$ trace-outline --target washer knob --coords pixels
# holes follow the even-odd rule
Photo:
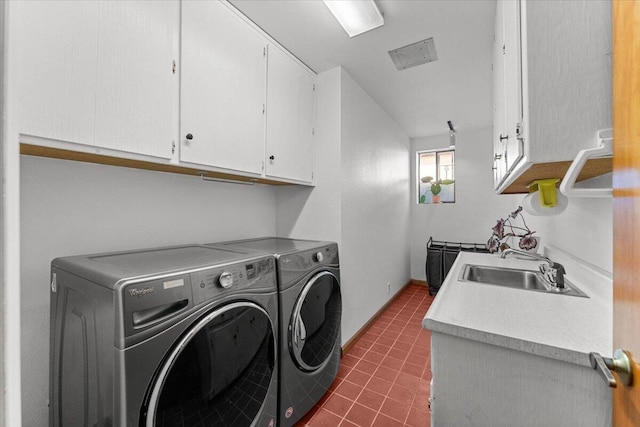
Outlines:
[[[233,277],[232,273],[224,271],[220,275],[218,280],[220,285],[221,286],[226,289],[231,287],[233,283]]]
[[[316,262],[322,262],[324,258],[324,256],[322,252],[317,252],[313,257]]]

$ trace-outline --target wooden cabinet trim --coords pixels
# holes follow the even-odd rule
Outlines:
[[[193,168],[177,165],[156,163],[148,161],[129,159],[106,155],[95,154],[22,143],[20,145],[20,154],[43,157],[76,161],[131,168],[173,173],[196,176],[200,176],[204,172],[206,177],[245,182],[254,182],[259,184],[278,185],[294,185],[293,183],[283,182],[255,177],[251,177],[245,176]]]
[[[529,193],[528,186],[531,182],[538,179],[555,178],[562,179],[571,165],[572,161],[562,161],[558,162],[544,163],[533,164],[524,172],[510,185],[500,194],[512,194]],[[613,162],[612,158],[599,158],[588,160],[577,178],[577,182],[603,175],[613,171]]]

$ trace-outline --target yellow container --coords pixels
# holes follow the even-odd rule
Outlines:
[[[529,191],[531,193],[539,190],[540,198],[540,202],[543,207],[555,207],[557,204],[557,191],[556,184],[561,181],[559,178],[536,180],[528,185]]]

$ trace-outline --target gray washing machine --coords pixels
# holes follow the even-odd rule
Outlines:
[[[245,252],[193,245],[138,251],[59,258],[52,261],[51,304],[50,410],[50,425],[66,427],[109,426],[275,426],[277,419],[277,335],[278,309],[275,259],[271,256],[256,256]]]
[[[338,250],[337,243],[279,238],[261,238],[240,241],[211,244],[216,247],[237,250],[251,250],[274,255],[277,261],[280,310],[279,399],[278,426],[291,426],[308,412],[324,395],[334,380],[339,369],[341,353],[341,313],[342,309]]]

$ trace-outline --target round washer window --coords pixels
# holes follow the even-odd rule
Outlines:
[[[210,425],[214,426],[249,426],[257,417],[268,392],[274,370],[275,341],[273,327],[267,313],[255,303],[232,303],[214,311],[204,317],[191,328],[176,346],[164,363],[156,380],[153,384],[148,409],[146,423],[147,427]]]
[[[294,309],[289,327],[289,345],[293,358],[301,369],[312,371],[320,368],[329,360],[340,334],[341,309],[342,309],[339,281],[335,275],[326,270],[312,277],[304,287]]]

